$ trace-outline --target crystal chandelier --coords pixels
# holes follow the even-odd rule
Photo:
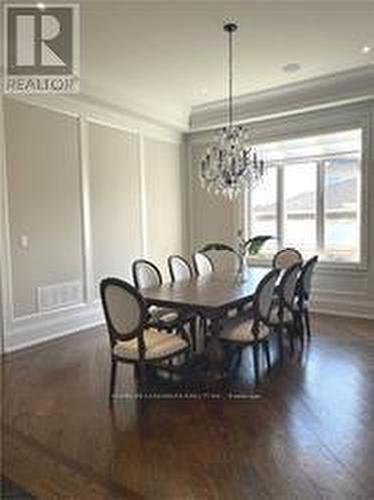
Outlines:
[[[209,147],[201,160],[200,165],[200,176],[203,187],[206,187],[208,191],[212,191],[217,194],[223,194],[231,199],[237,196],[244,187],[248,187],[253,188],[263,176],[265,168],[263,160],[258,158],[258,155],[254,147],[249,146],[249,130],[240,126],[233,126],[233,69],[232,40],[233,34],[238,28],[237,24],[233,23],[227,23],[223,28],[228,34],[229,64],[229,85],[228,108],[228,125],[222,129],[217,133],[214,146]]]

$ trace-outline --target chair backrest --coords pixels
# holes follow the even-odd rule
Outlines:
[[[187,260],[182,257],[178,255],[173,255],[168,257],[168,265],[171,281],[174,282],[182,281],[191,279],[193,275],[191,266]]]
[[[137,289],[142,288],[148,288],[160,286],[162,283],[162,277],[161,273],[155,264],[147,260],[143,259],[138,259],[133,262],[132,267],[132,272],[134,284]]]
[[[279,251],[274,255],[272,263],[274,268],[279,269],[286,269],[296,263],[302,263],[303,259],[302,255],[297,249],[293,248],[284,248]]]
[[[112,347],[118,341],[129,340],[142,334],[146,318],[146,305],[140,293],[130,284],[122,280],[111,277],[102,280],[100,284],[100,292],[103,309]]]
[[[254,310],[254,319],[256,323],[260,320],[265,322],[268,320],[274,296],[274,291],[281,271],[277,269],[273,269],[261,280],[257,287],[255,294],[253,312]]]
[[[211,260],[215,272],[236,272],[240,268],[241,262],[240,256],[236,253],[226,250],[212,250],[203,253]]]
[[[309,298],[311,291],[312,279],[314,270],[316,265],[318,261],[318,257],[317,255],[307,260],[302,268],[299,280],[299,285],[300,289],[299,294],[304,298]]]
[[[214,272],[214,265],[211,259],[204,253],[200,252],[196,252],[193,256],[193,262],[196,274],[199,276],[204,276]]]
[[[302,267],[302,263],[296,263],[285,270],[280,282],[278,289],[279,291],[279,295],[282,305],[284,305],[289,309],[293,309],[299,276]]]

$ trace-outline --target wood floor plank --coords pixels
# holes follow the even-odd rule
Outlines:
[[[277,361],[275,342],[272,346],[273,370],[258,392],[259,398],[253,398],[253,378],[251,356],[245,353],[238,377],[227,385],[218,387],[212,400],[207,393],[196,391],[190,399],[166,398],[165,390],[158,393],[163,399],[135,400],[136,387],[131,367],[119,367],[116,393],[126,397],[115,401],[112,408],[108,405],[109,347],[105,330],[101,327],[7,356],[5,366],[5,471],[7,476],[39,498],[136,498],[169,500],[212,499],[341,500],[374,498],[373,464],[374,460],[374,321],[314,315],[312,321],[314,334],[311,343],[301,356],[287,357],[281,366]]]

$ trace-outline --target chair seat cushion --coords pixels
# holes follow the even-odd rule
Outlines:
[[[253,331],[253,327],[254,323],[253,319],[247,321],[227,323],[222,332],[220,336],[222,340],[235,342],[250,343],[255,341],[256,337]],[[259,333],[256,340],[260,340],[264,338],[270,333],[270,329],[264,324],[259,324]]]
[[[280,322],[279,313],[279,305],[277,304],[272,307],[270,314],[269,321],[272,324],[277,324]],[[293,320],[293,316],[290,310],[286,308],[283,308],[283,322],[292,322]]]
[[[151,306],[148,310],[149,313],[151,317],[150,320],[152,321],[170,323],[175,322],[179,317],[178,313],[174,310],[172,309],[154,306]]]
[[[187,348],[189,344],[182,337],[176,334],[172,334],[159,331],[153,328],[150,328],[144,331],[144,340],[146,349],[145,354],[145,360],[153,360],[173,355]],[[124,359],[133,360],[139,360],[138,338],[135,338],[131,340],[118,342],[113,349],[113,354]]]
[[[248,301],[250,302],[246,302],[243,307],[243,311],[249,311],[253,309],[253,301]]]
[[[238,310],[236,309],[229,309],[227,313],[227,317],[231,319],[237,317],[238,315]]]

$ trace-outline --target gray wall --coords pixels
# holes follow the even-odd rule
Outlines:
[[[183,212],[183,185],[181,167],[181,151],[180,146],[151,138],[145,139],[144,148],[145,182],[145,190],[147,194],[145,200],[146,220],[148,239],[146,255],[154,260],[168,278],[166,260],[169,255],[175,253],[184,253],[183,244],[183,233],[186,229]]]
[[[93,262],[96,296],[98,296],[98,284],[102,278],[109,275],[130,280],[130,266],[132,261],[140,256],[142,251],[141,241],[140,170],[138,136],[116,128],[90,123],[89,128],[89,149],[92,244]]]
[[[79,138],[78,119],[11,100],[5,100],[6,163],[7,167],[10,236],[14,311],[16,317],[37,312],[36,295],[36,287],[74,280],[82,280],[82,254],[79,155]],[[21,236],[28,237],[28,248],[22,248],[21,243]]]

